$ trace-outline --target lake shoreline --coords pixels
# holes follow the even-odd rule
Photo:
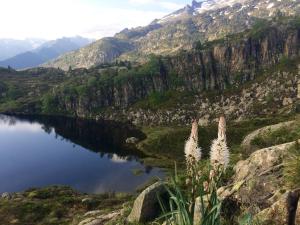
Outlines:
[[[50,187],[36,188],[31,188],[25,191],[13,193],[3,193],[0,197],[0,217],[3,224],[26,224],[38,221],[41,224],[58,224],[62,225],[65,224],[78,223],[86,218],[92,212],[102,214],[118,210],[124,210],[124,218],[127,216],[130,210],[130,206],[134,199],[134,194],[116,193],[90,194],[81,193],[76,191],[70,187],[64,186],[48,186]]]
[[[132,137],[140,137],[145,135],[140,130],[130,125],[117,123],[112,121],[106,122],[101,122],[88,121],[80,119],[60,117],[12,116],[0,115],[0,139],[3,140],[0,144],[1,153],[0,166],[1,172],[0,177],[4,182],[0,188],[0,192],[16,192],[24,190],[30,187],[41,187],[56,184],[70,186],[74,189],[89,193],[120,192],[132,193],[138,187],[144,184],[153,177],[165,177],[164,173],[161,168],[152,166],[152,164],[144,164],[144,159],[150,157],[135,147],[135,145],[126,143],[127,138]]]

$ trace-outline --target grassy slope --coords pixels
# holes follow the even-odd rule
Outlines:
[[[257,148],[263,148],[281,144],[294,141],[300,139],[300,118],[296,116],[296,120],[295,123],[289,126],[285,126],[277,130],[272,132],[268,132],[267,134],[258,136],[251,141],[251,145],[252,145]]]
[[[185,141],[189,136],[190,130],[190,126],[182,126],[178,127],[146,127],[142,128],[143,132],[147,135],[148,138],[138,144],[139,149],[147,154],[158,159],[145,159],[145,164],[154,164],[160,166],[172,168],[175,160],[180,165],[182,165],[184,161],[184,153],[183,155]],[[249,133],[259,128],[269,125],[278,123],[294,117],[292,116],[278,116],[274,117],[260,118],[237,122],[229,122],[227,131],[228,143],[231,150],[232,156],[236,160],[244,158],[248,156],[250,152],[245,152],[241,149],[240,145],[244,137]],[[209,126],[199,128],[199,141],[203,152],[204,158],[208,158],[209,154],[210,144],[217,134],[217,123]]]
[[[30,74],[28,71],[24,72],[10,71],[0,68],[0,112],[3,112],[19,110],[26,106],[34,105],[40,100],[41,96],[50,90],[56,85],[64,81],[68,78],[65,75],[57,71],[48,73],[47,72],[38,74]]]
[[[33,189],[20,193],[14,194],[12,199],[8,200],[2,199],[0,197],[0,218],[1,224],[32,225],[32,224],[39,225],[55,225],[74,224],[78,224],[86,212],[97,209],[103,211],[104,213],[121,208],[123,203],[131,200],[132,196],[119,194],[117,195],[113,194],[89,195],[80,194],[67,187],[45,187],[47,188]],[[83,202],[82,200],[88,197],[90,200]]]

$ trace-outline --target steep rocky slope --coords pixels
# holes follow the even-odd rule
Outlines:
[[[85,48],[66,55],[44,65],[46,66],[59,67],[63,69],[84,67],[88,68],[101,63],[113,61],[117,58],[136,61],[145,61],[150,54],[166,55],[175,53],[182,49],[191,49],[196,41],[202,41],[213,40],[225,37],[226,35],[240,32],[249,29],[255,24],[258,19],[268,19],[283,14],[287,16],[300,15],[300,5],[299,1],[293,0],[246,0],[240,1],[236,0],[226,1],[207,0],[201,3],[195,1],[191,4],[159,20],[155,20],[148,26],[135,28],[130,30],[126,29],[115,35],[115,37],[110,39],[102,39]],[[117,42],[117,49],[115,44]]]
[[[238,119],[265,114],[287,113],[298,110],[297,85],[299,72],[300,40],[300,23],[299,18],[279,17],[271,21],[257,23],[253,29],[223,39],[207,42],[188,51],[183,51],[176,55],[152,57],[150,61],[142,65],[136,65],[129,62],[119,62],[112,64],[105,64],[89,69],[77,69],[66,72],[50,69],[38,69],[21,72],[4,70],[0,84],[0,112],[9,112],[59,114],[89,118],[100,118],[116,120],[129,120],[139,124],[187,124],[194,117],[200,118],[205,123],[214,119],[218,113],[225,113],[231,119]],[[39,87],[34,90],[29,87]]]
[[[143,66],[131,69],[116,70],[112,68],[108,70],[102,69],[98,71],[99,74],[92,77],[80,77],[53,90],[51,100],[56,105],[57,113],[63,112],[82,117],[94,117],[95,115],[106,118],[123,118],[133,120],[138,123],[144,122],[148,123],[154,121],[161,123],[169,121],[182,123],[186,123],[196,109],[200,109],[201,117],[210,117],[223,111],[233,118],[260,113],[271,113],[279,110],[280,106],[292,104],[296,99],[297,68],[300,52],[299,44],[300,40],[300,30],[295,20],[270,22],[268,26],[263,25],[255,30],[234,36],[230,39],[211,42],[197,50],[182,53],[176,56],[155,58]],[[243,84],[253,81],[251,86]],[[177,108],[186,109],[181,113]],[[264,105],[272,106],[264,109]],[[161,113],[156,111],[162,109]]]

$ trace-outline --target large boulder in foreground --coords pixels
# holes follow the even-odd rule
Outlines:
[[[150,186],[141,193],[137,198],[134,203],[133,208],[130,214],[127,218],[129,222],[139,222],[141,223],[153,220],[154,219],[160,214],[161,210],[160,203],[159,205],[158,195],[161,196],[165,195],[167,191],[166,190],[163,182],[159,181]]]
[[[225,187],[221,187],[218,191],[219,196],[225,200],[228,199],[234,199],[239,204],[246,206],[250,206],[245,210],[256,216],[262,224],[277,224],[279,225],[286,224],[287,212],[287,206],[286,201],[289,191],[287,187],[285,187],[285,182],[283,176],[284,160],[289,154],[289,150],[296,142],[292,142],[261,149],[251,154],[249,158],[238,162],[234,168],[235,174],[233,177],[233,182],[229,185]],[[297,215],[297,220],[300,220],[300,212]]]

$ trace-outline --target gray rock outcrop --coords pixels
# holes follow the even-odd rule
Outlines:
[[[159,181],[145,189],[137,198],[134,203],[133,208],[129,216],[128,217],[128,221],[131,222],[144,222],[149,221],[156,218],[159,214],[161,212],[158,197],[158,195],[161,196],[165,194],[166,190],[163,183]]]
[[[262,149],[252,153],[248,159],[240,161],[237,163],[234,169],[235,173],[232,184],[226,187],[221,187],[218,191],[219,196],[223,199],[233,198],[237,202],[241,204],[250,206],[248,210],[258,218],[262,222],[269,222],[271,221],[279,225],[286,224],[287,209],[286,208],[286,201],[288,190],[286,189],[283,177],[283,169],[284,165],[283,162],[284,158],[288,156],[289,148],[296,142],[291,142]],[[300,212],[297,215],[297,220],[300,220]],[[273,216],[275,212],[276,217]]]
[[[269,207],[263,210],[256,215],[256,218],[260,221],[265,221],[265,223],[276,221],[276,224],[289,224],[288,221],[288,210],[287,205],[288,197],[288,193],[285,193],[274,203]],[[296,218],[295,224],[300,224],[300,207],[298,207],[296,211]]]

